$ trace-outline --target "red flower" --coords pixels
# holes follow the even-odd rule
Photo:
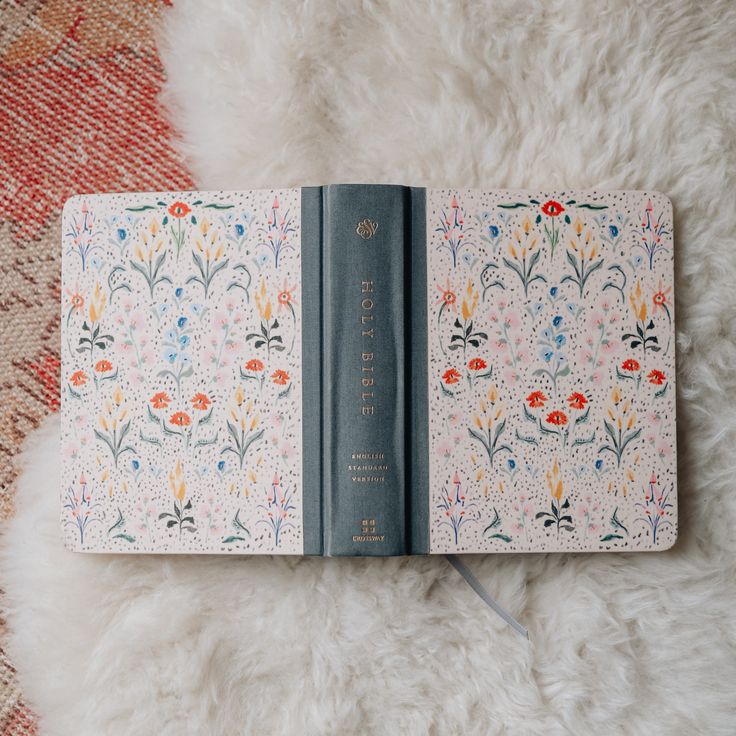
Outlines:
[[[453,384],[458,383],[461,376],[457,370],[453,368],[450,368],[444,373],[442,377],[446,384]]]
[[[567,399],[570,409],[583,410],[588,401],[584,394],[577,392],[573,392]]]
[[[565,413],[559,410],[555,410],[548,415],[546,421],[551,424],[559,426],[567,424],[568,419]]]
[[[566,210],[559,202],[552,200],[548,200],[542,207],[542,211],[546,216],[556,217]]]
[[[170,215],[176,218],[182,218],[191,212],[191,208],[183,202],[177,201],[172,204],[168,209]]]
[[[548,399],[542,391],[537,390],[532,392],[527,398],[527,401],[530,407],[533,408],[543,407],[545,403]]]
[[[286,385],[289,379],[288,373],[278,368],[271,376],[275,384],[282,385]]]
[[[162,409],[167,408],[170,402],[170,397],[164,392],[162,391],[155,394],[150,400],[151,403],[155,409]]]
[[[665,374],[661,371],[657,369],[653,369],[647,376],[650,383],[656,385],[662,385],[666,379]]]
[[[95,365],[95,370],[100,373],[104,372],[108,372],[112,369],[112,365],[107,359],[103,359],[98,361]]]
[[[629,358],[622,363],[622,369],[627,371],[634,372],[640,370],[640,363],[636,360],[632,358]]]
[[[191,402],[194,409],[198,410],[203,411],[207,410],[212,402],[204,393],[198,393],[192,398]]]
[[[248,361],[245,365],[245,369],[249,371],[258,372],[262,371],[264,369],[264,365],[262,361],[258,359],[253,358]]]
[[[88,378],[84,371],[78,370],[71,375],[70,380],[73,386],[82,386],[87,382]]]
[[[172,415],[170,419],[170,423],[180,427],[187,426],[191,424],[191,418],[186,412],[180,411]]]
[[[487,367],[487,363],[483,359],[479,358],[475,358],[470,360],[468,364],[469,369],[476,371],[484,369]]]

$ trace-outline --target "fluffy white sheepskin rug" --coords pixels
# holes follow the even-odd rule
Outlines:
[[[201,187],[229,188],[353,181],[463,186],[657,188],[671,195],[676,208],[679,374],[680,540],[672,551],[661,554],[572,556],[491,556],[465,559],[483,582],[531,631],[527,643],[487,609],[444,559],[328,560],[81,556],[63,551],[57,527],[57,422],[52,420],[29,442],[17,495],[18,512],[4,533],[1,579],[13,658],[25,693],[39,714],[45,734],[258,734],[733,733],[736,723],[732,691],[736,676],[736,323],[736,145],[736,7],[732,2],[537,0],[425,3],[406,0],[320,3],[184,0],[165,15],[164,56],[170,79],[166,99]]]

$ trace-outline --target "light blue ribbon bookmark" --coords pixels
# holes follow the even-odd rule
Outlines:
[[[525,638],[529,639],[528,631],[509,613],[500,605],[493,598],[473,574],[467,566],[455,555],[445,555],[449,562],[483,601],[499,616],[516,631]]]

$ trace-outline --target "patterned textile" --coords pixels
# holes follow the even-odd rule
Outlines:
[[[154,46],[155,27],[165,3],[152,0],[86,0],[72,3],[65,0],[0,0],[0,203],[0,310],[2,314],[0,364],[0,520],[13,513],[14,458],[28,432],[36,428],[47,413],[59,410],[59,326],[61,208],[68,195],[85,192],[192,188],[190,177],[170,143],[172,135],[157,97],[164,74]],[[20,693],[12,664],[0,650],[0,732],[6,734],[36,734],[36,721]]]

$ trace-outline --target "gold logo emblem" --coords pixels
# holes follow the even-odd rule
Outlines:
[[[358,223],[356,229],[356,233],[365,240],[370,239],[376,232],[378,228],[378,222],[366,218]]]

